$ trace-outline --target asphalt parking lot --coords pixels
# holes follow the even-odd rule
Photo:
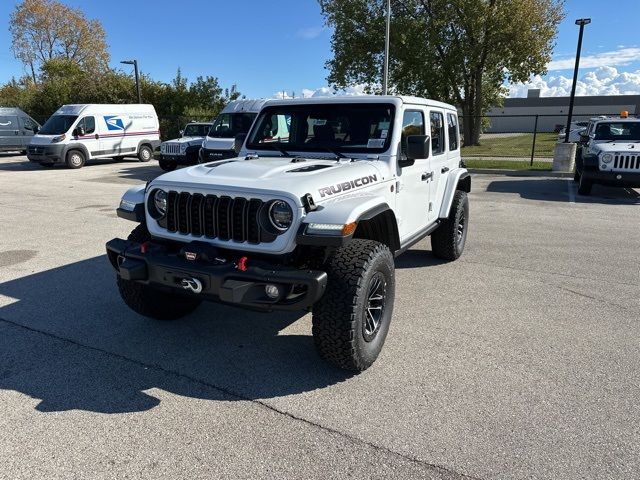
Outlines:
[[[397,296],[393,322],[383,353],[371,369],[355,377],[319,361],[312,345],[310,315],[254,313],[219,305],[205,305],[185,320],[163,324],[136,316],[120,301],[113,272],[104,254],[104,243],[115,236],[125,237],[134,224],[117,218],[114,210],[125,189],[162,173],[155,163],[99,161],[76,171],[63,168],[43,169],[20,157],[0,156],[0,466],[0,478],[484,478],[636,478],[640,469],[640,197],[638,191],[595,187],[591,198],[578,197],[572,181],[562,178],[475,175],[471,196],[471,224],[466,251],[459,261],[447,265],[432,258],[428,239],[397,259]]]

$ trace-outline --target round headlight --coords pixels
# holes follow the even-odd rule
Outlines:
[[[293,219],[293,211],[287,202],[278,200],[272,202],[269,208],[268,216],[271,223],[278,231],[286,231],[291,226]]]
[[[163,142],[160,147],[161,153],[164,153],[166,150],[166,146]]]
[[[164,191],[159,189],[154,191],[153,197],[154,205],[157,212],[161,217],[166,214],[167,204],[167,193]]]
[[[180,147],[180,149],[181,153],[187,152],[186,151],[186,150],[188,146],[186,143],[182,143]]]
[[[602,161],[605,163],[610,163],[613,159],[613,155],[609,153],[607,153],[602,156]]]

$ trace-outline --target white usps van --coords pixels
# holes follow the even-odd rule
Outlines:
[[[157,115],[153,106],[146,104],[77,104],[62,106],[49,118],[28,145],[27,152],[28,159],[48,167],[57,163],[64,163],[70,168],[81,168],[87,160],[97,158],[110,158],[121,159],[127,156],[136,156],[141,161],[145,162],[151,160],[154,150],[160,145],[159,124]]]

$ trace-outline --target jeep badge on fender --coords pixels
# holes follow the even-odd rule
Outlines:
[[[395,297],[394,257],[429,235],[434,256],[449,261],[456,260],[464,250],[468,232],[471,177],[461,165],[457,109],[450,105],[421,98],[393,96],[364,96],[266,101],[245,138],[237,138],[238,157],[202,164],[168,173],[125,193],[117,210],[119,216],[139,223],[126,240],[115,238],[106,244],[109,261],[117,272],[117,283],[123,301],[138,314],[157,319],[176,319],[191,313],[203,301],[216,301],[257,310],[311,310],[314,344],[320,356],[341,368],[360,372],[373,364],[382,349],[391,324]]]

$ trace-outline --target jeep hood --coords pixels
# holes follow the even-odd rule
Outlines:
[[[183,144],[202,143],[204,137],[200,136],[186,136],[188,137],[183,137],[170,140],[163,142],[164,143],[172,143]]]
[[[618,141],[620,142],[604,143],[597,143],[596,147],[599,152],[611,153],[624,151],[625,152],[631,152],[640,154],[640,142],[632,142]]]
[[[240,158],[209,163],[182,169],[162,175],[152,182],[153,186],[167,186],[177,190],[183,187],[215,192],[226,191],[233,193],[251,192],[273,194],[283,193],[298,200],[309,192],[317,203],[343,195],[349,194],[383,181],[385,173],[378,168],[380,161],[359,160],[351,161],[345,158],[339,161],[328,159],[294,159],[286,157],[270,158],[260,158],[247,160]]]

